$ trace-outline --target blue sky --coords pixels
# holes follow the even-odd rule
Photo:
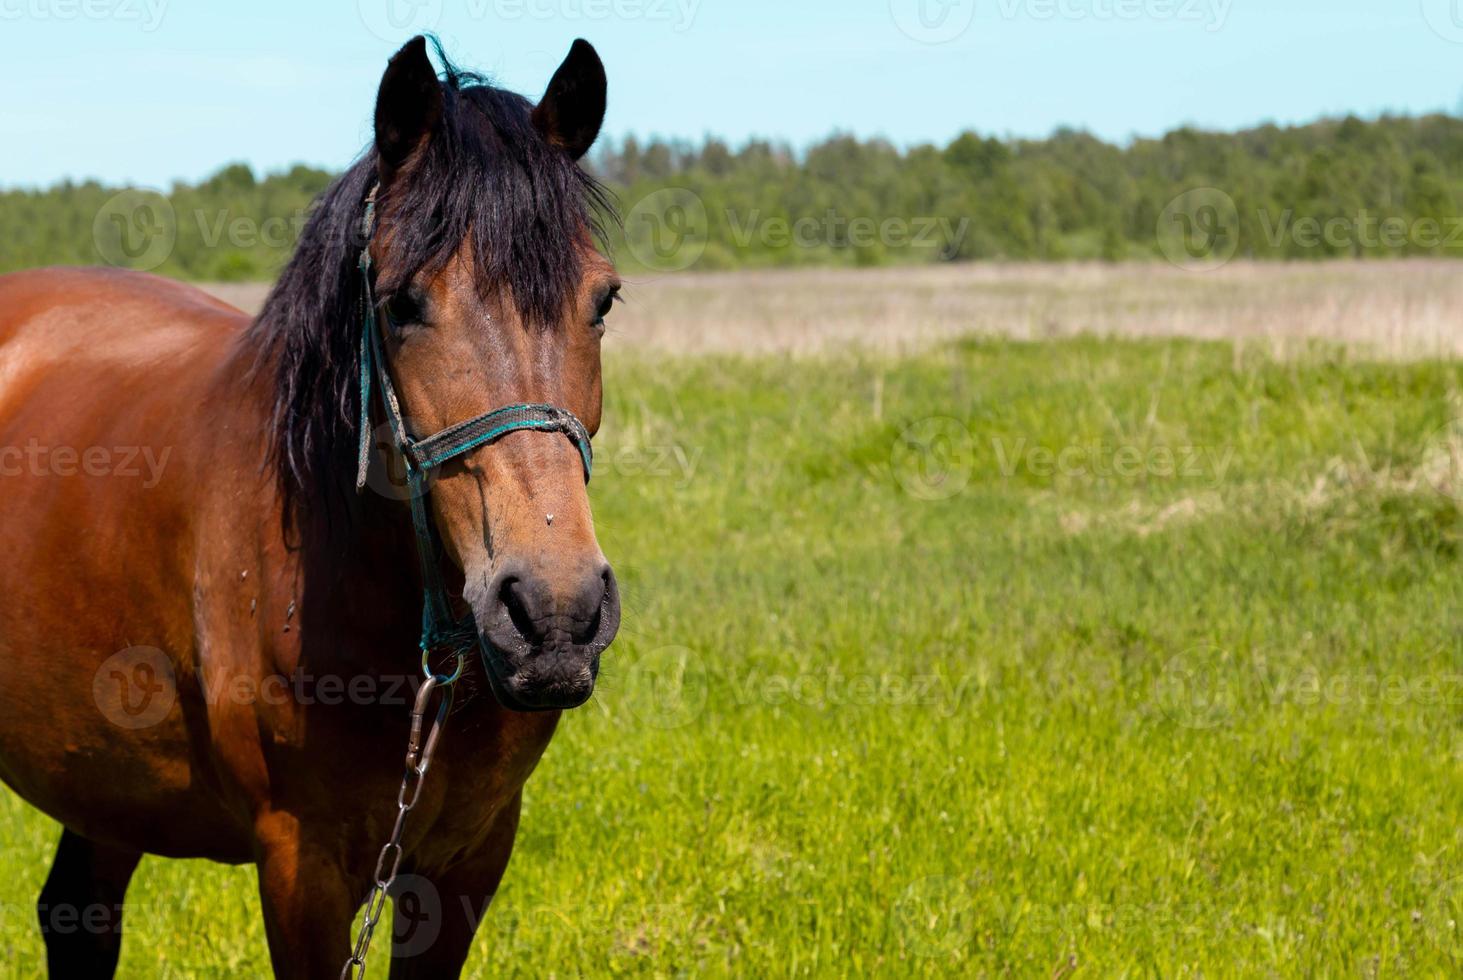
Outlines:
[[[1081,127],[1113,140],[1156,134],[1183,123],[1230,129],[1266,121],[1299,122],[1330,114],[1457,110],[1463,99],[1463,0],[546,0],[0,0],[0,162],[0,186],[47,184],[64,176],[161,186],[176,178],[194,180],[235,159],[269,171],[300,161],[339,169],[366,144],[376,84],[387,57],[415,27],[433,27],[459,62],[493,72],[500,84],[535,96],[576,35],[592,40],[606,62],[611,84],[606,132],[698,138],[710,132],[738,142],[754,134],[786,139],[798,147],[838,129],[907,143],[947,140],[965,128],[996,135],[1044,135],[1060,124]]]

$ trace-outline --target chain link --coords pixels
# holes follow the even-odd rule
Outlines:
[[[340,972],[341,980],[364,979],[366,974],[366,957],[374,931],[386,905],[388,890],[395,881],[404,851],[401,841],[407,817],[418,800],[430,762],[452,702],[453,688],[446,678],[434,675],[423,681],[414,705],[404,775],[397,799],[398,811],[390,838],[381,850],[374,873],[375,883],[365,905],[365,916],[351,955]],[[440,688],[445,692],[424,742],[422,737],[427,712],[433,693]]]

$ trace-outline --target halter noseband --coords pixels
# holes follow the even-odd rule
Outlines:
[[[445,650],[457,656],[456,672],[438,677],[440,683],[449,683],[459,677],[466,651],[478,642],[478,630],[470,613],[460,620],[453,617],[438,563],[430,519],[425,504],[425,482],[428,472],[463,454],[519,430],[562,432],[580,453],[586,484],[592,471],[592,447],[586,426],[569,411],[555,406],[529,403],[505,406],[453,425],[423,439],[412,438],[407,428],[383,352],[372,282],[370,248],[377,190],[374,186],[367,198],[361,229],[364,243],[358,262],[362,280],[362,330],[360,348],[360,403],[357,493],[365,488],[372,450],[371,401],[373,379],[379,385],[394,446],[405,462],[411,510],[424,589],[421,646],[425,673],[435,676],[428,660],[433,651]]]

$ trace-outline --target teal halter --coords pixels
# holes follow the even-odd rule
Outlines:
[[[371,273],[370,242],[373,229],[376,191],[374,187],[367,199],[362,225],[364,244],[358,262],[363,284],[363,319],[360,349],[360,403],[357,493],[365,488],[372,450],[371,403],[373,378],[379,386],[395,448],[405,462],[411,511],[424,590],[421,646],[424,671],[444,685],[458,679],[467,652],[478,643],[478,631],[471,613],[459,620],[453,616],[441,573],[425,501],[427,475],[433,468],[518,430],[562,432],[580,453],[586,483],[592,471],[592,449],[588,430],[570,411],[550,405],[528,403],[505,406],[453,425],[423,439],[414,439],[408,431],[383,353]],[[428,660],[437,650],[455,655],[457,667],[451,675],[435,675]]]

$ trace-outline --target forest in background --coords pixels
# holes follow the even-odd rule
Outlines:
[[[1463,118],[1431,116],[1327,119],[1299,127],[1265,126],[1232,134],[1185,129],[1119,146],[1071,129],[1035,141],[963,134],[948,144],[898,148],[883,140],[836,135],[798,152],[786,144],[757,140],[735,147],[711,137],[698,144],[629,138],[606,142],[587,164],[617,194],[624,229],[612,227],[608,245],[623,268],[698,269],[982,260],[1169,260],[1203,269],[1211,258],[1303,259],[1463,254]],[[242,281],[272,278],[289,256],[313,201],[335,175],[305,165],[262,177],[243,164],[230,164],[199,183],[177,183],[159,193],[137,195],[91,181],[0,192],[0,272],[48,264],[122,264],[195,280]]]

